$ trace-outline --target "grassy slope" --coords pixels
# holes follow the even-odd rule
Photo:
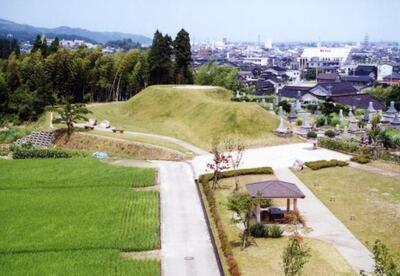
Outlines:
[[[204,148],[209,148],[214,136],[241,135],[245,141],[252,145],[257,144],[273,144],[285,142],[285,139],[279,139],[272,134],[278,123],[277,117],[267,112],[255,103],[239,103],[230,101],[231,92],[221,88],[207,90],[185,89],[179,89],[172,86],[151,86],[144,90],[126,103],[118,103],[95,105],[90,108],[94,113],[93,117],[99,120],[108,119],[112,125],[131,130],[160,134],[175,137],[187,141]]]
[[[240,270],[243,275],[283,275],[281,264],[281,255],[288,242],[288,238],[273,239],[271,238],[264,239],[260,238],[255,239],[257,244],[242,250],[238,244],[240,240],[239,235],[240,233],[237,227],[231,223],[232,213],[226,207],[225,203],[227,198],[232,192],[234,185],[234,178],[221,179],[221,189],[216,191],[215,195],[218,203],[218,209],[225,230],[231,243],[238,245],[232,249],[239,266]],[[353,275],[354,273],[349,265],[331,244],[315,239],[305,239],[305,242],[312,248],[311,252],[312,256],[310,260],[305,266],[304,275]],[[276,179],[272,175],[250,175],[239,177],[240,181],[241,189],[244,189],[245,184],[260,181],[264,181],[270,179]],[[273,205],[282,206],[282,202],[278,201],[273,201]]]
[[[119,156],[125,158],[130,158],[144,160],[182,160],[187,156],[177,151],[151,145],[140,143],[135,143],[126,138],[121,138],[116,134],[112,137],[88,134],[84,132],[74,132],[69,138],[65,135],[59,137],[55,142],[57,147],[87,151],[91,153],[95,151],[99,151],[106,152],[113,156]]]
[[[157,192],[141,192],[128,189],[133,186],[141,187],[153,184],[155,175],[153,170],[118,167],[102,163],[94,159],[73,159],[0,161],[0,217],[1,223],[0,234],[3,238],[0,242],[0,266],[15,275],[24,275],[26,271],[37,271],[39,275],[69,274],[92,275],[98,272],[116,271],[120,274],[151,275],[159,275],[159,262],[127,261],[118,256],[118,250],[147,250],[159,247],[159,196]]]
[[[400,263],[400,235],[395,234],[400,228],[400,186],[397,179],[376,174],[348,167],[341,168],[331,168],[314,171],[307,169],[296,173],[299,177],[321,200],[362,242],[371,248],[376,238],[380,239],[390,248],[393,253],[397,253],[396,258]],[[334,203],[328,199],[333,196],[336,198]],[[351,215],[355,215],[355,220],[350,220]],[[319,183],[318,187],[314,187],[314,183]]]

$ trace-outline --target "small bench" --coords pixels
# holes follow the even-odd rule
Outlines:
[[[122,134],[123,132],[124,134],[124,130],[122,129],[114,129],[116,128],[112,129],[113,134],[114,133],[117,133],[118,132]]]

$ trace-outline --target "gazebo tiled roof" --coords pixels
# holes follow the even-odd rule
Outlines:
[[[245,185],[248,192],[252,197],[256,197],[258,192],[260,192],[263,198],[305,198],[305,195],[301,191],[295,184],[277,180],[271,180],[249,184]]]

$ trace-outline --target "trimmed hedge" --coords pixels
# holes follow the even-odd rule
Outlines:
[[[327,139],[322,138],[322,139],[319,140],[319,145],[322,147],[333,150],[336,150],[349,153],[354,153],[358,151],[359,149],[359,145],[356,143],[344,141],[343,140]]]
[[[220,173],[220,179],[232,177],[237,176],[247,175],[268,174],[273,174],[273,169],[270,167],[260,167],[258,168],[253,168],[243,169],[235,170],[237,171],[233,170],[224,171]],[[209,174],[204,174],[199,176],[199,180],[202,184],[204,182],[208,183],[213,178],[213,174],[211,173],[207,173]]]
[[[335,131],[331,130],[326,130],[324,134],[326,136],[330,138],[334,138],[336,135]]]
[[[210,186],[208,182],[212,180],[213,174],[204,174],[200,175],[198,181],[201,186],[208,204],[211,218],[217,230],[217,234],[221,245],[221,249],[225,258],[227,262],[228,268],[230,274],[235,276],[240,275],[240,272],[238,264],[233,255],[232,246],[229,241],[227,235],[221,222],[220,216],[217,210],[217,203],[213,191]],[[259,168],[241,169],[236,171],[237,175],[262,174],[273,174],[272,168],[268,167],[263,167]],[[220,178],[226,178],[233,177],[235,173],[234,169],[229,171],[225,171],[221,173]]]
[[[317,138],[317,133],[313,131],[309,131],[307,134],[307,138],[309,139],[313,139]]]
[[[333,159],[334,160],[320,160],[316,161],[306,162],[305,163],[306,166],[313,170],[317,170],[325,168],[340,166],[339,167],[347,166],[349,164],[346,162]]]
[[[370,162],[370,158],[368,156],[360,155],[359,156],[355,156],[350,159],[351,161],[361,164],[366,164]]]
[[[18,147],[12,147],[11,151],[12,151],[13,160],[14,159],[32,159],[55,158],[70,158],[76,156],[81,156],[79,157],[87,156],[83,153],[58,149],[52,148],[54,149],[40,148],[26,148],[20,147],[16,146]]]

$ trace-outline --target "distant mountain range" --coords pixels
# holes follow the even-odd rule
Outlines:
[[[90,31],[85,29],[77,28],[73,28],[65,26],[54,28],[48,28],[36,27],[29,25],[16,23],[8,20],[0,19],[0,36],[5,36],[11,34],[18,40],[33,40],[37,34],[43,34],[51,38],[57,36],[61,39],[78,39],[93,43],[105,43],[109,41],[126,39],[130,39],[135,42],[143,44],[147,44],[151,43],[151,39],[145,36],[141,35],[132,34],[116,32],[102,32]]]

